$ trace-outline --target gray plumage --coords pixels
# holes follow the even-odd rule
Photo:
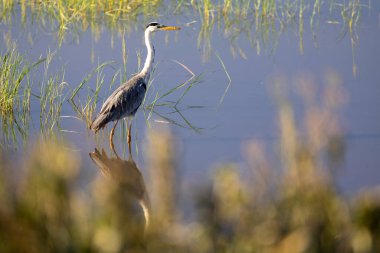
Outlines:
[[[147,87],[146,84],[150,78],[150,74],[154,59],[155,52],[151,40],[151,34],[156,31],[161,30],[179,30],[179,27],[169,26],[162,25],[156,22],[152,22],[146,26],[144,35],[146,48],[147,48],[147,56],[143,68],[139,73],[115,90],[105,102],[101,108],[100,112],[90,126],[90,128],[96,132],[106,126],[106,124],[112,121],[117,121],[126,117],[133,116],[136,112],[144,99]],[[110,133],[110,143],[112,149],[113,147],[112,140],[116,123]],[[130,134],[131,124],[129,124],[128,133],[128,144],[130,150]]]
[[[102,107],[99,114],[91,124],[90,128],[96,132],[101,129],[104,128],[107,123],[121,119],[125,117],[132,116],[134,115],[140,106],[144,98],[146,90],[146,84],[143,77],[139,74],[132,78],[115,90],[105,102]]]

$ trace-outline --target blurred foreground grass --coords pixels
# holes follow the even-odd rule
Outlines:
[[[90,154],[102,173],[90,185],[84,186],[79,183],[79,173],[82,168],[80,158],[63,144],[55,141],[37,143],[22,162],[12,162],[2,155],[0,166],[0,252],[274,252],[350,252],[361,253],[380,252],[380,188],[367,190],[350,198],[340,195],[334,181],[334,173],[344,155],[344,136],[337,117],[337,112],[347,99],[347,95],[341,90],[340,79],[330,72],[325,79],[325,91],[314,91],[313,80],[307,76],[298,77],[295,87],[304,101],[302,126],[295,126],[294,111],[283,89],[285,80],[280,77],[272,81],[276,84],[276,98],[279,104],[279,139],[278,148],[281,159],[279,164],[266,157],[263,146],[260,142],[252,141],[246,145],[245,151],[248,168],[245,172],[235,164],[223,165],[215,170],[210,180],[192,188],[194,220],[188,221],[182,220],[182,212],[177,203],[179,185],[175,163],[175,144],[169,130],[149,132],[146,150],[148,178],[144,180],[133,160],[108,157],[104,152],[96,151]]]

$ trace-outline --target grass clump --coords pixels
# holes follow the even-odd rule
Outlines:
[[[96,35],[101,29],[101,24],[105,24],[109,27],[114,28],[120,26],[120,20],[128,20],[132,21],[136,20],[139,15],[144,14],[154,16],[162,1],[158,0],[150,1],[143,0],[123,1],[119,0],[115,1],[101,1],[99,2],[91,0],[67,0],[49,1],[45,0],[41,1],[26,1],[0,0],[0,21],[11,21],[14,10],[20,10],[21,14],[21,21],[24,23],[37,21],[44,27],[56,31],[62,39],[67,31],[73,28],[80,28],[84,30],[91,28]]]
[[[10,49],[8,53],[0,56],[0,109],[2,116],[12,114],[15,109],[16,111],[22,103],[20,98],[24,88],[22,84],[32,67],[38,63],[33,65],[26,63],[21,55],[16,52],[16,48],[15,46]],[[27,80],[26,87],[31,86]]]
[[[40,132],[44,134],[51,135],[59,128],[59,124],[62,112],[62,108],[68,93],[66,89],[68,85],[64,79],[64,72],[51,73],[50,66],[54,57],[55,53],[48,52],[46,58],[39,57],[39,59],[32,63],[27,62],[22,55],[18,53],[15,45],[10,51],[0,58],[0,117],[2,137],[2,144],[10,144],[12,141],[14,148],[20,145],[18,137],[21,135],[23,141],[27,142],[29,131],[29,126],[31,115],[31,106],[39,104],[39,113],[38,113]],[[38,81],[38,87],[36,84],[36,73],[42,72]],[[45,63],[42,68],[36,68],[43,62]]]
[[[21,134],[23,138],[26,137],[29,124],[30,102],[31,90],[30,71],[44,61],[44,59],[40,59],[33,63],[29,63],[25,61],[24,57],[17,52],[16,46],[13,45],[9,51],[3,55],[0,55],[0,118],[2,131],[5,142],[12,140],[15,142],[17,133]]]

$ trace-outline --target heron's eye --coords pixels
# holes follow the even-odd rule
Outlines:
[[[147,28],[151,26],[159,26],[159,23],[155,22],[153,22],[149,23],[146,27]]]

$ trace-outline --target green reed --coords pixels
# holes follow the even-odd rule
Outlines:
[[[50,70],[50,65],[54,57],[54,53],[48,52],[46,58],[41,58],[33,63],[27,63],[14,47],[11,51],[2,58],[1,75],[1,114],[2,126],[5,139],[11,137],[16,145],[17,139],[17,131],[25,140],[29,131],[29,127],[31,108],[31,101],[36,102],[40,104],[39,121],[40,131],[49,135],[53,134],[56,129],[59,128],[59,120],[61,116],[62,106],[65,100],[67,84],[64,80],[64,71],[52,74]],[[44,72],[42,76],[38,81],[36,86],[34,79],[36,75],[32,72],[44,61],[43,69],[37,69]]]
[[[147,125],[150,126],[149,121],[153,114],[154,114],[165,120],[165,121],[170,123],[184,128],[188,128],[196,132],[198,132],[202,129],[194,126],[181,112],[183,110],[178,108],[183,104],[183,100],[190,90],[201,83],[203,79],[204,75],[203,74],[195,75],[189,67],[182,63],[174,60],[174,64],[175,62],[191,76],[184,81],[169,87],[157,87],[152,79],[148,85],[147,94],[143,102],[144,114]],[[185,109],[202,108],[202,106],[185,106]],[[170,112],[166,113],[160,112],[160,108],[170,109]],[[178,116],[179,120],[172,117],[173,116]],[[157,66],[154,67],[153,73],[155,71]]]
[[[357,0],[350,2],[347,4],[343,5],[343,10],[342,8],[341,14],[346,25],[350,36],[351,47],[352,53],[352,71],[354,75],[355,77],[357,73],[357,67],[356,63],[355,50],[358,39],[356,32],[356,27],[359,21],[361,13],[360,12],[362,6],[360,0]]]
[[[120,28],[120,20],[136,20],[139,15],[146,14],[155,15],[157,9],[160,5],[161,1],[156,0],[152,1],[141,0],[137,1],[104,1],[98,2],[91,0],[67,0],[49,1],[45,0],[41,1],[19,1],[1,0],[0,5],[0,21],[11,21],[14,9],[21,9],[21,21],[24,23],[37,21],[50,30],[55,30],[61,40],[66,35],[67,31],[74,27],[79,27],[84,30],[91,28],[95,35],[100,33],[101,27],[99,24],[99,19],[103,23],[112,28]]]
[[[72,91],[69,101],[72,107],[77,114],[81,119],[85,120],[87,126],[91,125],[92,119],[97,115],[96,106],[99,101],[99,93],[104,83],[104,79],[105,77],[103,72],[105,67],[112,65],[115,62],[109,61],[98,65],[94,70],[87,74],[77,87]],[[120,73],[120,69],[113,74],[113,75],[109,84],[110,89],[116,81],[117,77]],[[85,94],[81,90],[87,91],[85,99],[84,97],[79,95]],[[94,81],[94,75],[96,76]]]
[[[324,2],[318,0],[306,1],[282,0],[278,1],[274,0],[234,0],[212,1],[208,0],[196,1],[171,1],[169,4],[161,0],[149,1],[144,0],[126,1],[117,0],[113,1],[103,1],[95,4],[94,0],[82,0],[78,1],[74,0],[52,2],[47,0],[37,1],[23,1],[17,2],[10,0],[1,0],[0,9],[4,21],[12,19],[12,12],[17,8],[21,9],[21,19],[25,21],[29,19],[35,19],[40,20],[43,25],[49,25],[48,18],[58,25],[58,33],[64,33],[74,26],[80,27],[84,30],[91,28],[96,35],[101,31],[101,25],[104,24],[113,30],[122,31],[126,28],[122,21],[128,21],[128,26],[137,21],[149,22],[146,19],[156,18],[158,13],[164,8],[171,10],[179,14],[189,13],[193,12],[199,19],[202,25],[201,31],[207,31],[209,26],[223,22],[228,32],[229,28],[239,27],[244,19],[263,20],[266,22],[286,23],[295,19],[302,23],[303,16],[307,16],[312,24],[322,7],[332,8],[341,7],[341,15],[342,21],[348,24],[352,28],[357,22],[357,13],[360,12],[360,6],[364,6],[360,0],[355,0],[343,1],[335,0]],[[143,14],[143,20],[137,18]],[[346,13],[348,8],[350,13]],[[262,22],[256,22],[257,25]]]
[[[46,59],[40,59],[33,63],[27,62],[22,55],[19,54],[15,45],[13,45],[8,52],[3,55],[0,55],[0,117],[1,125],[4,141],[8,144],[11,140],[14,145],[17,141],[17,136],[19,133],[24,140],[28,134],[30,114],[30,103],[31,89],[30,72]]]
[[[59,41],[62,42],[68,32],[74,36],[79,36],[80,32],[90,28],[95,39],[99,38],[105,26],[114,33],[123,34],[133,28],[140,29],[141,23],[145,24],[153,19],[159,18],[158,14],[163,11],[177,15],[187,15],[200,23],[198,39],[198,46],[202,49],[204,61],[208,60],[212,51],[212,33],[218,31],[231,41],[231,52],[246,58],[246,55],[239,46],[238,39],[245,36],[258,53],[266,49],[270,52],[276,48],[278,36],[291,24],[296,30],[299,38],[299,49],[302,54],[304,49],[303,41],[305,21],[309,21],[314,40],[317,41],[316,26],[321,18],[328,23],[332,22],[348,28],[352,46],[353,62],[353,73],[356,74],[355,54],[356,36],[354,31],[359,21],[362,7],[370,8],[370,2],[359,0],[336,0],[326,1],[314,0],[310,1],[298,0],[234,0],[212,1],[208,0],[196,1],[189,0],[164,2],[159,0],[153,1],[140,0],[130,1],[105,1],[95,4],[93,0],[67,1],[22,1],[0,0],[0,22],[12,22],[14,11],[19,9],[21,13],[21,22],[26,23],[39,23],[45,29],[57,34]],[[333,21],[330,16],[326,18],[320,16],[321,9],[330,11]]]
[[[19,102],[21,101],[20,97],[22,93],[23,88],[22,83],[32,68],[42,62],[40,60],[34,64],[30,64],[26,63],[21,55],[17,53],[15,46],[10,49],[11,50],[0,58],[0,70],[1,68],[0,77],[0,108],[2,115],[12,114],[15,109],[17,110],[21,103]],[[27,81],[27,88],[29,84]]]
[[[60,120],[62,109],[63,103],[65,102],[67,93],[66,90],[68,86],[65,80],[65,74],[64,70],[59,71],[55,74],[50,74],[50,65],[54,59],[55,53],[49,51],[47,54],[46,61],[44,67],[44,74],[43,79],[39,87],[39,91],[38,98],[40,106],[40,112],[39,116],[40,122],[40,129],[43,134],[49,136],[54,135],[57,129],[60,129]]]

